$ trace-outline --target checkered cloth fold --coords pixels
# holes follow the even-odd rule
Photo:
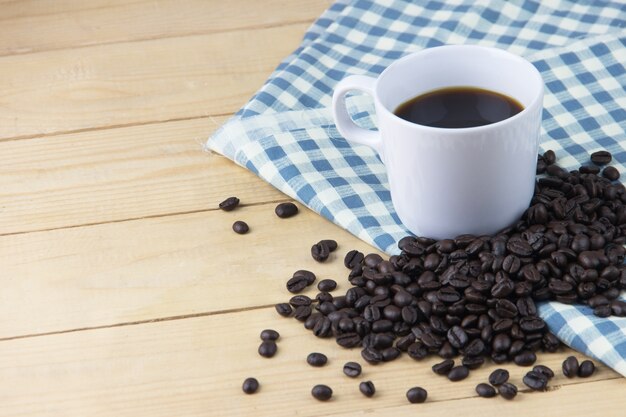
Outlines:
[[[329,108],[333,89],[337,82],[349,74],[377,75],[393,61],[413,51],[446,44],[475,44],[501,48],[525,57],[540,70],[546,85],[541,142],[542,149],[555,149],[560,166],[573,169],[588,161],[588,154],[604,148],[613,154],[615,165],[623,175],[626,170],[626,6],[624,2],[557,0],[551,2],[491,0],[454,0],[417,2],[394,0],[338,0],[308,30],[300,47],[284,60],[253,98],[207,142],[207,148],[227,156],[284,192],[365,241],[391,254],[398,253],[397,241],[409,233],[400,222],[391,203],[384,165],[371,148],[347,143],[336,131]],[[540,305],[540,313],[552,332],[572,348],[597,358],[626,377],[626,318],[596,318],[588,307],[548,302]],[[371,98],[355,95],[347,101],[353,117],[360,126],[375,128],[376,122]]]

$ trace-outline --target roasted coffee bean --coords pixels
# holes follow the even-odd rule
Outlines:
[[[602,172],[602,176],[607,179],[611,181],[615,181],[619,179],[620,177],[620,173],[615,167],[611,166],[605,168]]]
[[[555,163],[556,161],[556,156],[554,152],[555,151],[549,150],[543,154],[543,158],[545,162],[547,165],[551,165]]]
[[[232,226],[233,231],[237,233],[238,234],[246,234],[249,230],[249,226],[243,221],[235,221]]]
[[[525,297],[523,298],[519,298],[516,303],[517,310],[520,315],[525,317],[532,316],[536,316],[537,312],[536,306],[534,302],[531,297]]]
[[[326,244],[322,241],[321,241],[311,247],[311,254],[312,258],[318,262],[323,262],[327,260],[330,254],[330,250]]]
[[[326,385],[323,385],[319,384],[321,385],[315,385],[312,389],[311,393],[314,398],[320,401],[327,401],[331,399],[333,392],[331,388]]]
[[[383,357],[380,351],[377,350],[371,347],[367,347],[361,351],[361,355],[364,360],[371,364],[377,364],[383,361]]]
[[[535,332],[542,331],[545,327],[545,322],[540,317],[536,316],[527,316],[529,317],[524,317],[520,319],[519,324],[520,328],[525,332]]]
[[[594,307],[593,313],[598,317],[605,318],[611,316],[612,312],[612,309],[610,305],[603,305],[595,308]]]
[[[572,356],[570,356],[563,362],[562,366],[562,370],[564,375],[568,378],[572,378],[576,376],[577,376],[579,369],[579,363],[576,357]]]
[[[320,367],[324,366],[327,362],[328,361],[327,356],[321,353],[315,352],[313,352],[308,355],[306,360],[309,365],[316,367]]]
[[[276,206],[275,209],[275,214],[280,218],[288,218],[293,216],[297,214],[298,212],[298,207],[294,204],[290,202],[284,202],[286,203],[281,203]]]
[[[233,210],[239,205],[240,201],[237,197],[230,197],[219,203],[219,208],[224,211],[231,211]]]
[[[426,401],[428,395],[426,390],[420,387],[413,387],[408,390],[406,394],[407,399],[411,403],[422,403]]]
[[[518,391],[516,386],[515,385],[508,382],[504,383],[497,388],[499,392],[502,397],[508,400],[512,400],[517,394]]]
[[[515,318],[518,314],[518,309],[514,303],[506,299],[499,299],[496,303],[495,309],[499,316],[503,318]]]
[[[498,386],[508,381],[509,377],[509,373],[507,370],[499,368],[493,371],[488,378],[491,385]]]
[[[308,282],[306,277],[302,276],[294,276],[287,281],[286,287],[289,292],[294,293],[298,293],[305,289],[308,285]]]
[[[582,166],[579,168],[579,172],[582,174],[597,174],[600,172],[600,168],[599,168],[596,166]]]
[[[324,317],[322,318],[316,322],[313,328],[313,334],[318,337],[324,338],[325,337],[329,337],[331,334],[332,329],[331,328],[331,322],[328,318]]]
[[[277,340],[280,336],[280,334],[276,331],[272,329],[264,329],[260,334],[260,338],[263,340]]]
[[[443,361],[432,366],[432,371],[437,374],[440,375],[447,375],[454,366],[454,361],[451,359],[447,359]]]
[[[324,244],[327,246],[330,252],[334,252],[338,247],[338,243],[334,240],[330,239],[323,239],[325,240],[321,240],[319,243]]]
[[[252,394],[256,392],[258,390],[259,386],[257,379],[250,377],[245,379],[242,385],[242,389],[244,393],[248,394]],[[228,211],[230,210],[225,210]]]
[[[497,353],[504,353],[509,351],[512,342],[510,336],[505,333],[501,333],[496,335],[493,339],[492,344],[492,350]]]
[[[276,310],[281,316],[288,317],[292,314],[292,307],[287,303],[280,303],[275,305]]]
[[[511,279],[505,278],[495,284],[491,289],[491,295],[496,298],[503,298],[507,297],[514,292],[515,288],[515,284]]]
[[[337,285],[336,281],[335,281],[331,279],[324,279],[319,282],[317,286],[318,290],[324,292],[328,292],[332,291],[336,289]]]
[[[259,355],[263,357],[270,358],[274,356],[276,354],[277,350],[277,346],[274,340],[266,340],[261,343],[258,349],[258,351]]]
[[[465,367],[467,366],[457,366],[452,368],[448,373],[447,376],[450,381],[456,382],[465,379],[468,375],[469,377],[469,368]]]
[[[577,374],[579,377],[586,378],[592,376],[595,371],[595,366],[593,362],[589,360],[585,360],[580,363],[579,368]]]
[[[428,354],[428,348],[421,342],[416,342],[414,343],[408,347],[407,352],[409,356],[410,357],[415,360],[420,360],[425,358]]]
[[[549,380],[553,378],[554,376],[554,372],[548,367],[544,365],[535,365],[532,370],[543,375]]]
[[[625,317],[626,315],[626,302],[619,300],[612,300],[610,304],[612,314],[618,317]]]
[[[356,378],[357,377],[361,374],[362,370],[362,368],[360,364],[356,362],[348,362],[344,364],[343,369],[343,373],[347,376],[352,378]]]
[[[454,326],[448,330],[447,334],[447,338],[451,345],[452,346],[457,349],[462,349],[467,343],[469,339],[466,333],[461,326]]]
[[[612,158],[612,156],[610,152],[602,150],[603,151],[597,151],[591,154],[590,158],[593,163],[597,165],[605,165],[611,162]]]
[[[490,385],[485,383],[481,383],[476,386],[475,390],[477,394],[481,397],[486,398],[491,398],[496,396],[497,394],[496,389]]]
[[[364,257],[363,253],[360,252],[356,250],[350,250],[346,255],[344,259],[344,266],[347,268],[351,269],[355,267],[360,264],[363,261]]]
[[[535,363],[537,358],[535,353],[531,351],[523,351],[514,357],[514,362],[519,366],[529,366]]]
[[[473,370],[477,369],[483,365],[485,361],[484,357],[482,356],[478,356],[474,357],[463,357],[462,361],[462,365],[467,367],[468,369]]]
[[[542,391],[547,388],[548,378],[543,374],[539,372],[533,371],[529,371],[523,378],[523,383],[527,386],[532,390],[537,391]]]
[[[289,303],[290,304],[294,307],[303,306],[307,306],[311,305],[312,301],[311,298],[305,295],[297,295],[290,298]]]
[[[336,336],[336,343],[340,346],[345,348],[349,348],[356,347],[360,345],[362,340],[358,334],[354,332],[346,333]]]
[[[394,347],[390,347],[383,349],[381,352],[382,357],[384,362],[387,362],[392,361],[396,359],[400,356],[401,352],[400,350]]]
[[[307,270],[298,270],[292,274],[293,277],[297,277],[301,276],[305,277],[308,285],[309,285],[313,284],[316,279],[316,275],[312,272]]]
[[[368,398],[374,396],[374,395],[376,391],[375,386],[372,381],[364,381],[359,384],[359,389],[362,394]]]
[[[467,356],[477,356],[482,355],[485,351],[485,346],[484,342],[480,339],[474,339],[466,346],[464,350],[464,354]]]
[[[510,239],[507,243],[507,249],[512,253],[519,256],[524,257],[530,256],[533,252],[533,248],[526,241],[519,239]]]

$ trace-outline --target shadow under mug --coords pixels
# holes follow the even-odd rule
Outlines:
[[[341,80],[334,91],[332,106],[335,123],[339,131],[348,141],[372,147],[380,156],[386,167],[393,206],[403,224],[416,235],[439,239],[455,237],[462,234],[494,234],[516,222],[528,207],[534,190],[539,135],[541,123],[543,94],[543,80],[535,67],[523,58],[499,49],[467,45],[452,45],[426,49],[406,56],[394,62],[376,78],[354,75]],[[419,95],[446,87],[476,87],[497,92],[516,99],[524,108],[520,113],[496,123],[469,128],[444,128],[424,126],[407,121],[395,115],[394,110],[401,104]],[[371,131],[355,125],[346,109],[345,96],[350,90],[359,90],[373,96],[378,122],[378,131]]]

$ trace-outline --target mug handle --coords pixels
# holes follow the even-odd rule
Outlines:
[[[340,81],[334,91],[332,101],[332,105],[333,117],[337,128],[340,134],[348,141],[368,146],[374,149],[384,161],[383,154],[382,138],[379,131],[373,131],[360,127],[353,122],[348,112],[345,101],[345,96],[349,91],[354,90],[362,91],[374,97],[374,90],[376,79],[371,77],[360,75],[351,75]]]

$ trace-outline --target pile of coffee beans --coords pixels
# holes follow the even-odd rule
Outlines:
[[[433,353],[447,359],[462,354],[462,364],[445,371],[451,381],[462,380],[488,356],[496,363],[512,361],[521,366],[528,366],[536,362],[536,350],[554,351],[561,345],[537,313],[536,301],[555,300],[564,303],[581,303],[590,306],[597,316],[626,315],[626,303],[616,299],[622,289],[626,289],[626,270],[624,265],[626,234],[626,190],[622,184],[611,182],[617,177],[606,167],[601,177],[598,166],[584,166],[570,173],[556,165],[554,151],[538,156],[537,173],[544,174],[538,178],[530,207],[515,225],[493,236],[462,235],[452,239],[435,240],[421,237],[405,237],[398,243],[402,253],[384,260],[379,254],[365,254],[352,250],[345,255],[344,264],[349,270],[348,279],[352,286],[344,295],[331,295],[325,283],[314,300],[305,296],[293,297],[289,304],[296,309],[295,317],[318,337],[332,337],[344,348],[361,347],[363,359],[372,364],[396,359],[403,351],[417,361]],[[289,291],[301,290],[314,281],[314,274],[298,272],[287,284]],[[324,240],[312,247],[313,257],[317,260],[330,252],[332,246]],[[603,165],[611,161],[611,155],[607,152],[592,154],[592,162]],[[283,316],[291,315],[287,305],[280,304],[276,308]]]
[[[463,235],[443,240],[407,236],[398,243],[401,253],[385,259],[377,254],[364,254],[356,250],[349,251],[343,259],[351,286],[343,295],[330,294],[338,287],[336,281],[327,279],[318,282],[319,293],[313,298],[299,294],[316,281],[315,273],[304,270],[296,271],[286,284],[287,290],[295,295],[289,301],[275,306],[280,315],[297,319],[317,337],[332,338],[343,348],[361,347],[361,357],[372,365],[397,359],[403,352],[416,361],[435,353],[445,359],[432,367],[433,372],[454,381],[461,381],[489,358],[496,363],[513,362],[520,366],[532,366],[536,360],[536,350],[555,352],[560,346],[559,340],[549,332],[544,321],[538,316],[536,302],[552,300],[569,304],[586,304],[598,316],[626,316],[626,303],[616,298],[626,287],[626,268],[623,264],[626,253],[626,188],[618,181],[620,174],[614,167],[599,168],[613,160],[610,153],[603,151],[591,154],[591,163],[569,172],[556,165],[555,152],[548,151],[538,157],[535,190],[530,206],[516,224],[492,236]],[[518,387],[509,382],[508,370],[497,369],[489,376],[489,382],[476,385],[478,396],[487,398],[499,395],[510,400],[518,394]],[[532,391],[544,391],[555,373],[544,365],[536,365],[521,380]],[[596,371],[593,362],[569,357],[562,364],[565,377],[589,377]],[[317,262],[324,262],[337,247],[337,241],[326,239],[312,245],[311,254]],[[267,332],[258,351],[262,356],[271,357],[276,353],[276,337]],[[315,385],[311,393],[314,398],[325,402],[332,397],[332,389],[325,385]],[[427,391],[415,386],[405,393],[409,403],[426,401]],[[289,217],[297,213],[297,207],[290,202],[275,207],[278,217]],[[346,376],[354,378],[361,374],[361,364],[349,362],[342,369]],[[306,359],[311,366],[324,366],[328,360],[324,354],[312,353]],[[376,391],[373,381],[364,381],[358,386],[362,394],[370,398]],[[243,392],[255,392],[259,382],[246,380]],[[227,199],[219,208],[231,210],[240,202]],[[460,365],[451,359],[461,355]]]

